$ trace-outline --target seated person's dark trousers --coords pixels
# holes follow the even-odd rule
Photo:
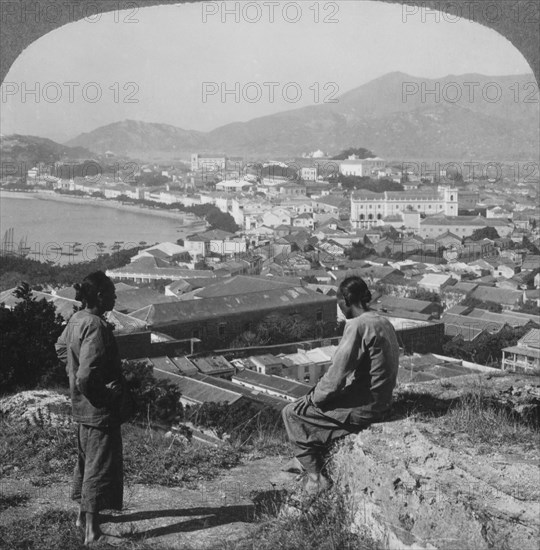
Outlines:
[[[281,412],[288,436],[293,446],[297,458],[308,473],[319,473],[323,470],[329,448],[334,441],[349,434],[357,433],[372,424],[367,420],[355,419],[353,422],[350,418],[343,422],[326,415],[320,409],[310,404],[304,414],[299,414],[298,410],[300,402],[288,404]]]

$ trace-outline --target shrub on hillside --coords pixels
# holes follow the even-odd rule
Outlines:
[[[22,283],[14,293],[21,300],[12,310],[0,305],[0,355],[2,363],[0,367],[0,383],[1,393],[6,393],[22,389],[32,389],[38,387],[46,387],[53,384],[67,385],[68,381],[65,370],[58,362],[54,345],[62,330],[62,318],[57,314],[53,304],[44,300],[36,300],[28,283]]]
[[[134,420],[155,422],[169,424],[183,420],[183,408],[180,402],[181,393],[179,387],[166,380],[159,380],[154,377],[152,366],[140,361],[123,361],[122,369],[128,387],[132,394],[135,406]]]

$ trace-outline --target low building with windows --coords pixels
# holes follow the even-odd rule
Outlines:
[[[213,254],[224,255],[232,255],[245,253],[247,249],[247,244],[245,239],[229,232],[217,229],[207,231],[189,236],[184,239],[184,247],[189,253],[195,256],[206,257]]]
[[[150,329],[157,330],[175,338],[197,338],[201,340],[200,350],[223,349],[244,332],[251,330],[260,322],[272,315],[293,316],[301,317],[324,331],[334,327],[336,322],[337,306],[336,298],[324,295],[293,283],[285,283],[254,277],[238,276],[231,278],[227,278],[218,285],[206,286],[199,294],[195,293],[188,299],[176,302],[152,304],[132,313],[133,317],[145,321]]]
[[[276,357],[271,354],[265,354],[263,355],[251,356],[250,359],[254,366],[256,371],[261,374],[272,375],[278,375],[282,374],[283,366],[282,360]]]
[[[533,329],[526,334],[517,342],[516,346],[507,347],[502,350],[503,355],[502,360],[502,370],[526,373],[535,373],[540,374],[540,329]]]
[[[469,237],[477,230],[487,227],[494,227],[497,231],[500,237],[508,237],[513,231],[514,227],[513,223],[502,219],[488,219],[481,216],[455,216],[451,217],[441,214],[432,216],[428,216],[420,222],[420,226],[419,235],[424,238],[434,238],[449,231],[459,237]]]

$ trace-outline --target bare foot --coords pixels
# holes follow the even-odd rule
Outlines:
[[[102,533],[99,538],[87,543],[85,540],[85,546],[92,548],[100,548],[103,546],[121,546],[126,541],[123,538],[111,535],[106,535]]]
[[[302,490],[305,495],[309,497],[313,497],[317,496],[321,493],[329,489],[331,484],[328,478],[323,475],[319,473],[320,474],[308,474],[304,483]]]
[[[76,527],[80,529],[85,529],[86,518],[85,517],[85,513],[81,511],[79,511],[76,521]]]
[[[85,536],[84,545],[89,546],[98,541],[98,540],[102,535],[102,533],[99,526],[98,513],[92,513],[86,512],[85,517]]]

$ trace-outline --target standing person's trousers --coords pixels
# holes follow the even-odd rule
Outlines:
[[[369,426],[372,422],[361,420],[353,422],[349,420],[343,422],[325,414],[316,407],[310,404],[304,414],[299,414],[298,408],[302,401],[286,405],[282,412],[282,416],[289,439],[293,446],[297,458],[308,473],[320,473],[324,467],[327,453],[332,442],[347,435],[358,432]]]
[[[121,430],[120,426],[101,428],[78,424],[78,459],[75,467],[72,490],[72,499],[78,501],[82,512],[96,513],[104,509],[121,510],[123,505],[123,463]]]

